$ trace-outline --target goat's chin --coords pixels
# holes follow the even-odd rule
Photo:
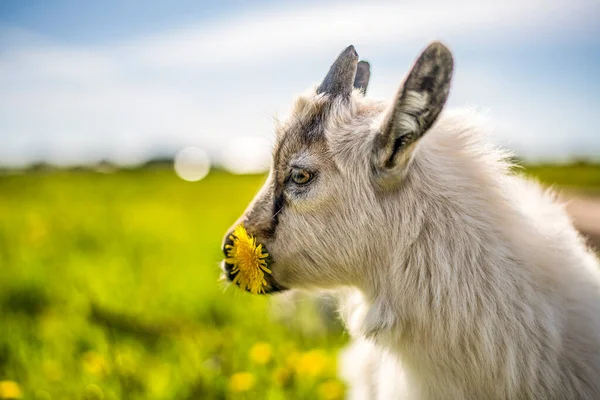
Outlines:
[[[266,294],[273,294],[289,290],[289,288],[281,284],[271,275],[265,275],[265,279],[268,285],[264,287],[264,291],[257,294],[265,295]],[[236,275],[231,272],[232,266],[227,264],[228,263],[223,262],[221,267],[223,272],[220,276],[220,281],[227,286],[233,283],[235,276]],[[235,285],[239,287],[239,283]]]
[[[265,275],[265,279],[268,285],[264,288],[264,292],[258,294],[273,294],[283,292],[289,290],[288,286],[283,285],[274,278],[273,275]]]

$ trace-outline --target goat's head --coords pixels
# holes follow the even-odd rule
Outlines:
[[[369,76],[369,65],[359,59],[352,45],[340,54],[319,86],[296,100],[288,119],[276,126],[277,136],[270,173],[264,186],[234,226],[241,224],[267,248],[273,260],[272,275],[267,276],[266,293],[291,288],[331,288],[336,286],[359,285],[375,261],[387,234],[385,210],[381,206],[381,199],[400,189],[407,178],[419,139],[430,129],[446,102],[453,70],[453,61],[450,50],[436,42],[429,45],[418,58],[390,106],[364,98]],[[224,263],[225,275],[232,280],[231,265]],[[230,241],[228,232],[224,245]]]

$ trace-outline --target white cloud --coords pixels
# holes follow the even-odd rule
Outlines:
[[[338,3],[307,8],[262,10],[225,20],[215,21],[212,25],[196,29],[187,29],[133,41],[124,47],[126,54],[157,66],[189,66],[238,63],[249,64],[262,64],[284,57],[298,58],[323,52],[339,51],[340,46],[351,43],[366,47],[388,47],[420,39],[424,40],[458,34],[482,33],[504,35],[513,28],[521,29],[551,27],[567,13],[581,8],[582,2],[563,0],[507,0],[503,1],[475,0],[452,2],[438,0],[414,2],[384,2]]]
[[[271,115],[285,111],[293,95],[321,78],[337,52],[351,42],[374,62],[371,94],[381,97],[392,96],[402,76],[402,71],[422,46],[431,38],[443,38],[459,49],[466,42],[509,41],[520,35],[547,35],[559,29],[564,34],[582,29],[581,23],[593,2],[561,0],[504,1],[500,2],[470,0],[459,4],[437,1],[403,3],[339,3],[292,9],[282,7],[234,16],[194,28],[163,32],[122,42],[90,46],[56,43],[29,33],[0,33],[0,38],[11,39],[0,54],[0,163],[23,163],[39,158],[65,163],[99,160],[108,157],[123,162],[134,162],[163,148],[171,150],[188,145],[201,146],[217,156],[224,143],[240,136],[271,137]],[[529,131],[554,128],[543,118],[555,104],[539,93],[520,93],[520,86],[506,83],[498,71],[479,71],[476,80],[469,72],[477,67],[459,62],[454,98],[489,107],[518,132],[526,125]],[[519,96],[518,104],[532,101],[536,103],[531,112],[511,111],[511,99]],[[530,145],[520,133],[506,136]],[[576,110],[577,104],[567,105],[562,110]],[[552,92],[552,88],[536,88],[546,94]],[[397,65],[398,56],[406,65]]]

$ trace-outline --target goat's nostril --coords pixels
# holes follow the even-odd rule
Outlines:
[[[227,272],[228,277],[232,277],[231,274],[231,273],[233,269],[233,265],[224,261],[223,262],[223,269],[226,274]]]
[[[228,256],[228,246],[232,246],[233,244],[232,234],[231,232],[227,234],[222,248],[223,252],[226,257]]]
[[[233,245],[232,232],[229,232],[226,236],[225,240],[224,241],[222,250],[226,258],[228,257],[228,248]],[[222,269],[225,273],[226,277],[230,280],[233,280],[232,269],[233,271],[233,264],[227,263],[227,262],[223,260],[222,265]]]

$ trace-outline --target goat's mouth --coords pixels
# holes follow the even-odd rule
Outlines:
[[[264,279],[267,284],[261,288],[263,289],[255,294],[272,294],[288,290],[284,285],[279,284],[271,274],[265,274]],[[221,264],[221,268],[223,272],[221,276],[223,280],[230,282],[234,282],[238,287],[242,288],[246,291],[252,293],[252,291],[247,287],[243,287],[240,282],[235,280],[236,275],[240,272],[233,272],[234,268],[234,265],[227,262],[224,259]],[[272,262],[268,263],[268,268],[271,269],[273,264]]]
[[[248,233],[243,225],[239,225],[232,233],[227,235],[223,248],[225,258],[222,264],[222,269],[224,272],[224,278],[232,282],[244,290],[254,294],[264,294],[278,292],[285,289],[282,285],[278,284],[272,275],[272,270],[273,260],[263,243],[258,243],[255,237]]]

